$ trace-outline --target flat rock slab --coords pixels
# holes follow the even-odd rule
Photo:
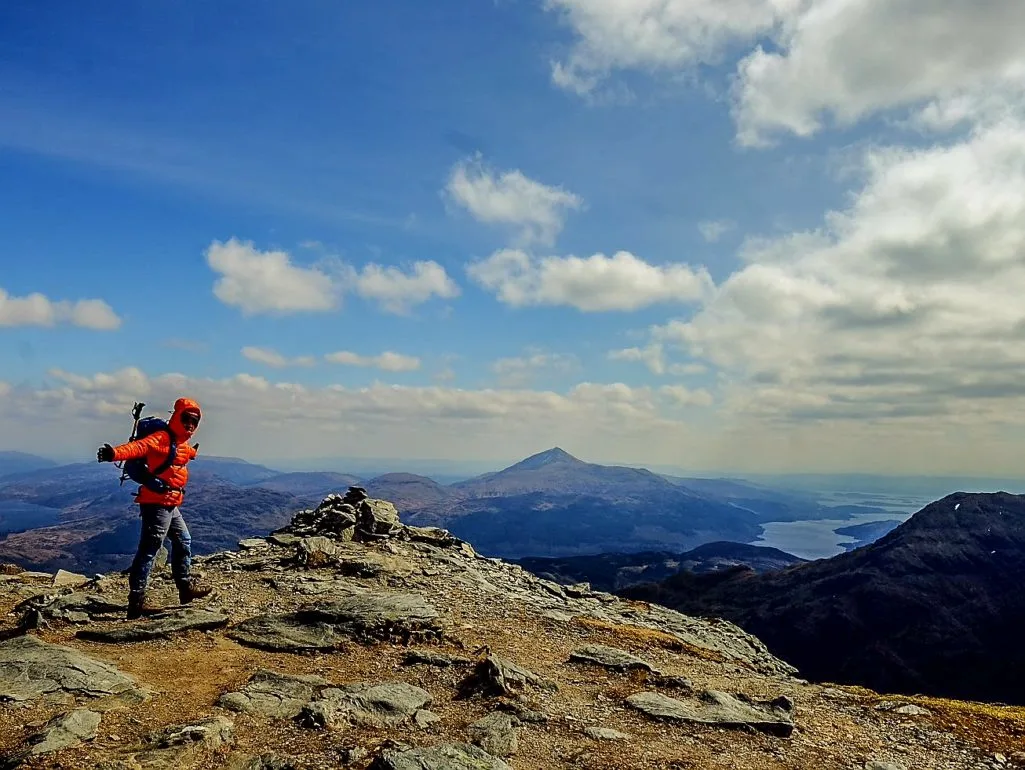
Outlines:
[[[295,718],[300,712],[322,689],[332,685],[329,681],[318,676],[289,675],[263,670],[255,673],[240,692],[225,693],[218,702],[222,707],[238,712],[262,714],[266,716],[287,719]]]
[[[641,670],[649,672],[655,671],[654,667],[646,661],[626,651],[616,648],[600,645],[589,645],[573,651],[568,659],[572,662],[584,663],[600,666],[615,671]]]
[[[97,594],[81,592],[62,594],[45,594],[32,597],[16,606],[15,611],[23,615],[36,611],[43,619],[66,622],[87,622],[96,616],[112,614],[123,614],[127,609],[127,605],[123,603],[113,602]]]
[[[406,643],[414,639],[436,639],[441,637],[442,629],[438,623],[439,613],[420,596],[416,594],[383,592],[369,592],[300,609],[296,614],[301,620],[328,624],[342,634],[356,640],[365,642],[386,641]]]
[[[246,620],[231,628],[227,633],[229,637],[245,645],[275,652],[307,653],[318,652],[328,652],[338,649],[343,643],[343,639],[332,626],[322,623],[314,623],[303,619],[294,614],[281,614],[279,615],[261,615]]]
[[[448,667],[468,665],[473,661],[462,657],[427,651],[418,650],[414,650],[407,653],[403,661],[404,665],[425,665],[439,667]]]
[[[782,737],[789,737],[795,726],[788,711],[776,705],[777,701],[761,703],[741,699],[719,691],[710,690],[704,692],[696,702],[686,702],[674,699],[655,692],[641,692],[626,698],[627,704],[656,719],[697,723],[732,728],[751,728]]]
[[[118,669],[113,664],[90,657],[71,648],[47,643],[28,634],[0,643],[0,701],[28,702],[46,696],[66,694],[91,697],[116,696],[144,697],[135,680]]]
[[[386,751],[376,758],[367,770],[513,770],[506,762],[473,745],[464,743],[447,743],[425,748],[420,748],[404,751]]]
[[[76,709],[52,719],[36,734],[30,738],[22,748],[0,759],[0,767],[4,770],[16,767],[30,758],[58,751],[91,740],[96,737],[101,718],[99,713],[85,709]]]
[[[402,682],[367,683],[363,682],[326,688],[299,715],[300,722],[309,727],[334,727],[345,721],[373,727],[394,727],[404,722],[433,701],[431,694],[421,688]]]
[[[148,620],[135,621],[107,629],[84,629],[77,632],[75,637],[91,641],[111,643],[129,643],[169,637],[176,634],[194,630],[199,631],[213,630],[227,625],[229,619],[225,615],[207,610],[198,610],[189,609],[151,616]]]

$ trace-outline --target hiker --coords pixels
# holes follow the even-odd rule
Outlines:
[[[97,461],[102,462],[143,461],[147,473],[135,498],[140,507],[141,527],[139,546],[129,572],[129,597],[127,618],[131,621],[157,609],[146,604],[146,589],[150,573],[157,554],[169,534],[172,542],[171,564],[173,578],[178,588],[180,604],[185,604],[208,595],[212,589],[201,586],[190,577],[191,559],[191,537],[180,510],[188,477],[187,463],[197,456],[198,444],[191,446],[187,443],[198,427],[202,414],[199,404],[191,399],[179,398],[165,429],[158,430],[115,447],[105,444],[97,450]],[[169,456],[172,447],[177,447],[173,458]]]

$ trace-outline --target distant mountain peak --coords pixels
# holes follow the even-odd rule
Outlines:
[[[510,467],[511,469],[524,470],[532,470],[555,464],[574,465],[587,465],[558,446],[552,448],[530,456]]]

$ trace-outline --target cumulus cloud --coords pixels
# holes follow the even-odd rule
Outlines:
[[[744,266],[728,278],[693,318],[674,321],[654,329],[653,341],[678,346],[736,376],[728,401],[735,412],[788,421],[850,420],[920,422],[933,425],[1018,424],[1025,422],[1025,402],[1020,373],[1025,367],[1025,177],[1025,123],[1011,121],[979,128],[962,140],[920,149],[874,148],[863,156],[865,183],[847,209],[828,213],[821,230],[748,243]]]
[[[562,228],[567,212],[582,208],[583,200],[573,193],[558,187],[549,186],[529,178],[518,170],[498,172],[485,166],[479,154],[471,159],[461,161],[453,168],[446,186],[446,193],[450,199],[467,210],[477,220],[485,223],[510,226],[517,232],[520,243],[524,245],[534,242],[551,245]]]
[[[417,261],[407,268],[369,263],[360,268],[338,263],[328,269],[316,266],[302,267],[292,263],[291,255],[284,251],[260,251],[251,243],[233,238],[226,242],[214,241],[205,254],[211,268],[223,276],[215,282],[214,293],[225,304],[239,308],[246,315],[266,313],[282,314],[304,312],[324,312],[338,309],[344,294],[349,291],[376,303],[387,312],[403,314],[435,297],[449,299],[459,296],[460,288],[435,261]]]
[[[294,366],[309,367],[315,365],[316,361],[314,357],[308,356],[287,357],[275,350],[267,348],[252,346],[246,346],[241,349],[242,356],[252,361],[276,368],[282,368]]]
[[[378,369],[391,372],[403,372],[414,371],[420,368],[421,362],[419,358],[388,351],[375,356],[365,356],[349,351],[339,351],[325,355],[325,360],[331,363],[344,365]]]
[[[948,122],[971,104],[995,111],[1006,107],[1008,98],[993,99],[992,94],[1019,93],[1025,70],[1025,49],[1019,44],[1025,31],[1025,17],[1020,0],[988,0],[982,4],[950,0],[906,0],[888,3],[877,0],[635,0],[546,0],[546,7],[558,14],[574,33],[574,44],[566,60],[553,63],[552,80],[557,86],[582,95],[591,94],[617,70],[677,74],[693,70],[695,65],[721,63],[725,56],[740,52],[731,94],[739,142],[754,146],[765,144],[780,132],[809,137],[821,129],[826,118],[844,127],[880,112],[898,109],[929,110],[924,122]]]
[[[406,273],[399,267],[368,264],[358,271],[353,272],[352,283],[357,294],[363,298],[375,301],[386,311],[398,314],[407,314],[412,308],[435,298],[452,299],[460,295],[461,289],[447,274],[443,266],[433,261],[417,261]]]
[[[574,371],[579,365],[576,357],[568,355],[535,351],[528,351],[527,355],[516,357],[509,357],[498,359],[491,364],[490,369],[503,387],[520,387],[529,384],[538,376],[547,373],[564,374]]]
[[[625,251],[618,252],[611,257],[599,253],[586,258],[572,256],[535,258],[520,250],[504,249],[467,267],[468,274],[477,283],[495,294],[501,302],[514,307],[545,305],[569,306],[585,312],[614,311],[631,311],[657,304],[692,302],[702,297],[711,286],[711,280],[705,268],[695,269],[684,263],[653,265]]]
[[[98,299],[89,299],[74,301],[61,300],[55,301],[38,292],[22,297],[14,297],[0,287],[0,327],[34,326],[49,327],[64,324],[100,331],[117,330],[123,322],[107,303]]]
[[[618,69],[632,69],[654,72],[677,72],[701,64],[718,63],[726,46],[746,42],[771,29],[781,13],[801,0],[630,0],[546,0],[545,7],[558,13],[575,34],[574,45],[566,60],[553,62],[552,79],[556,85],[581,94],[590,93],[611,72]]]
[[[956,0],[912,0],[888,3],[871,0],[819,0],[805,4],[782,28],[776,42],[779,50],[769,52],[758,46],[739,64],[736,114],[741,142],[759,144],[769,132],[781,130],[805,137],[820,129],[823,115],[830,115],[843,126],[883,110],[919,105],[937,99],[946,99],[979,89],[1005,88],[1025,77],[1025,48],[1020,44],[1025,30],[1025,12],[1019,0],[990,0],[984,3],[967,3]]]
[[[331,276],[315,267],[301,267],[292,263],[290,255],[283,251],[259,251],[251,241],[242,242],[233,237],[226,242],[214,241],[205,252],[208,266],[221,276],[214,284],[214,294],[224,304],[238,308],[246,315],[269,313],[279,314],[303,312],[320,312],[334,310],[339,306],[340,295]]]

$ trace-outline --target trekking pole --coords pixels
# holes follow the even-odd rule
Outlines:
[[[132,414],[134,422],[132,431],[128,441],[135,441],[138,425],[142,410],[145,406],[145,403],[139,402],[135,402],[133,407]],[[129,477],[125,473],[122,473],[119,480],[122,487],[124,483]],[[124,461],[115,464],[118,469],[123,469],[124,465]]]

